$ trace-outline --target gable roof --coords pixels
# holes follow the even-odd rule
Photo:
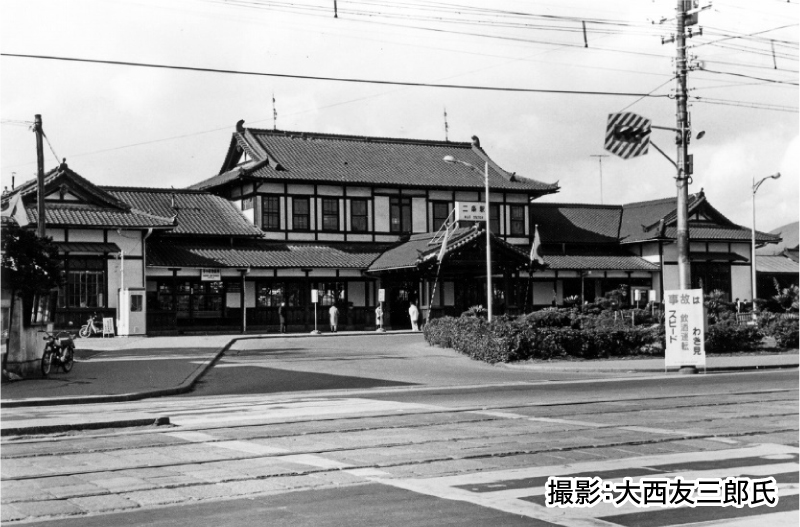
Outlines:
[[[157,188],[102,187],[112,196],[154,216],[175,217],[175,226],[169,234],[184,235],[234,236],[261,237],[263,232],[248,221],[234,204],[223,198],[205,192]]]
[[[47,226],[82,227],[150,228],[169,229],[173,228],[173,218],[166,216],[161,216],[137,209],[102,188],[95,185],[69,168],[65,162],[44,175],[45,196],[49,196],[62,189],[75,199],[63,200],[46,200],[45,213]],[[24,214],[28,223],[38,223],[38,181],[34,179],[24,183],[11,192],[4,193],[2,197],[2,206],[7,209],[20,201],[24,208]]]
[[[798,267],[798,262],[783,254],[778,255],[757,255],[756,262],[756,270],[760,273],[780,273],[793,274],[797,275],[800,271]]]
[[[233,135],[224,163],[218,175],[189,187],[195,189],[211,189],[240,178],[244,180],[286,180],[341,184],[381,185],[426,188],[453,188],[478,190],[484,187],[484,163],[489,162],[489,178],[491,188],[517,191],[538,195],[559,192],[558,183],[549,184],[518,176],[501,169],[477,144],[458,142],[419,140],[267,130],[240,127]],[[478,172],[460,164],[447,164],[442,159],[449,155],[475,166]],[[244,151],[252,160],[238,166]]]
[[[531,208],[531,224],[538,226],[540,237],[542,243],[618,243],[619,233],[622,210],[620,206],[609,205],[540,203],[532,203]]]
[[[675,239],[677,235],[677,214],[676,197],[622,205],[622,217],[619,236],[621,244],[661,239]],[[751,239],[752,235],[751,229],[739,226],[732,222],[709,203],[702,189],[699,193],[689,195],[687,203],[689,216],[699,211],[708,217],[710,221],[689,221],[689,239],[701,240],[740,241]],[[779,236],[756,231],[756,243],[776,243],[781,240]]]

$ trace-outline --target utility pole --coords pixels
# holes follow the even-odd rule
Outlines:
[[[43,133],[42,128],[42,119],[40,114],[35,114],[34,129],[36,137],[37,159],[37,213],[38,217],[37,232],[37,237],[44,238],[46,234],[45,213],[44,178],[43,146],[42,137]]]
[[[678,259],[679,289],[689,289],[691,285],[691,276],[689,256],[688,202],[688,187],[692,169],[692,159],[688,152],[688,147],[691,135],[689,116],[687,109],[687,77],[688,69],[686,53],[686,37],[685,33],[687,14],[687,8],[691,8],[692,4],[691,0],[677,0],[677,23],[676,40],[677,55],[676,59],[677,79],[676,91],[678,136],[676,138],[677,147],[678,171],[676,179],[677,193],[677,234],[676,238]]]
[[[590,155],[590,157],[594,157],[598,158],[599,166],[600,188],[600,198],[601,206],[603,203],[603,193],[602,170],[602,158],[609,157],[609,155]]]

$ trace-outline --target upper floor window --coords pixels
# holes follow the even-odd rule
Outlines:
[[[367,200],[363,199],[353,199],[351,202],[351,228],[353,232],[366,232],[368,229],[368,209]]]
[[[437,201],[433,203],[433,221],[432,230],[438,230],[447,220],[450,214],[449,210],[449,206],[448,202],[441,202]]]
[[[294,230],[310,230],[310,206],[308,197],[293,197],[293,203],[292,214],[293,220],[292,224]]]
[[[500,204],[489,204],[489,227],[491,233],[499,235],[500,233]]]
[[[525,236],[525,207],[521,205],[510,205],[510,234],[516,236]]]
[[[262,229],[267,230],[276,230],[280,229],[280,198],[276,196],[264,196],[262,199]]]
[[[322,230],[329,231],[339,231],[339,200],[335,198],[322,198]]]
[[[394,233],[411,233],[412,225],[411,198],[390,197],[390,231]]]

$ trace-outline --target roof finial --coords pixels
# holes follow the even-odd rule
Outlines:
[[[243,118],[236,123],[236,132],[240,133],[244,133],[244,124],[245,120]]]
[[[480,141],[478,137],[479,136],[474,135],[471,137],[472,141],[472,145],[478,148],[480,148]]]

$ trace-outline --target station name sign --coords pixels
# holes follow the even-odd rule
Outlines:
[[[455,202],[455,221],[487,221],[488,212],[484,203],[478,202]]]
[[[215,269],[211,268],[201,268],[201,281],[221,281],[221,271],[219,268]]]

